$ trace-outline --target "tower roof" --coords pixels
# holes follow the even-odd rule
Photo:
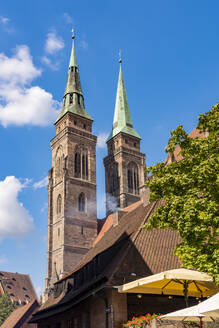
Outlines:
[[[118,82],[116,100],[115,108],[114,113],[114,117],[112,130],[107,140],[108,141],[119,133],[122,132],[140,139],[140,137],[133,127],[129,108],[124,82],[123,78],[121,65],[120,64],[120,69]]]
[[[72,36],[73,41],[72,42],[72,47],[70,59],[69,63],[67,80],[64,94],[63,101],[62,109],[55,123],[61,118],[68,112],[81,116],[90,120],[92,120],[91,116],[89,115],[85,109],[84,104],[84,99],[81,87],[80,78],[77,62],[74,43],[74,36]]]

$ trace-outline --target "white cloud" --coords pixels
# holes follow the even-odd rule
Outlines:
[[[53,54],[59,51],[64,48],[64,43],[63,39],[57,36],[55,32],[51,32],[47,34],[46,44],[45,45],[45,49],[48,54]]]
[[[8,33],[10,34],[14,32],[15,31],[13,27],[12,27],[10,23],[10,19],[8,17],[0,16],[0,25],[1,25],[3,30]]]
[[[86,41],[82,40],[83,41],[80,41],[79,45],[81,45],[79,46],[85,50],[89,49],[88,48],[88,43]]]
[[[97,137],[97,148],[105,148],[106,146],[106,141],[109,135],[109,133],[100,133]]]
[[[41,75],[41,71],[34,66],[28,46],[23,45],[16,48],[15,55],[10,58],[0,52],[0,122],[5,128],[9,125],[32,125],[45,126],[51,123],[58,115],[60,104],[52,98],[52,94],[37,86],[30,86],[31,81]]]
[[[0,22],[5,25],[6,24],[10,21],[10,19],[6,17],[0,16]]]
[[[20,45],[22,46],[17,47],[14,56],[10,58],[5,55],[2,53],[0,53],[0,80],[7,82],[14,83],[26,84],[33,80],[35,78],[41,75],[41,70],[37,69],[34,65],[32,61],[32,58],[28,47],[24,45]]]
[[[48,183],[48,177],[46,177],[41,180],[33,184],[34,189],[37,189],[47,187]]]
[[[55,62],[53,59],[53,61],[49,58],[47,56],[43,56],[41,59],[43,63],[51,69],[51,70],[56,71],[59,69],[60,63],[56,60]]]
[[[72,24],[73,23],[73,19],[72,18],[68,13],[64,13],[62,16],[64,20],[67,24]]]
[[[23,204],[18,201],[18,195],[25,186],[25,184],[22,184],[16,177],[12,176],[7,176],[4,181],[0,181],[0,238],[12,236],[10,237],[16,237],[25,235],[33,230],[33,219],[30,215],[28,211],[24,208]]]

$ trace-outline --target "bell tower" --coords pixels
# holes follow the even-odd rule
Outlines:
[[[140,143],[141,139],[139,135],[133,127],[123,79],[121,64],[121,58],[120,61],[120,68],[117,91],[112,131],[107,140],[108,155],[104,159],[105,172],[106,190],[106,211],[107,215],[113,211],[113,207],[123,208],[139,200],[141,196],[140,194],[145,182],[145,154],[140,152]]]
[[[66,85],[63,100],[62,110],[55,123],[56,129],[56,136],[51,140],[52,158],[52,167],[49,172],[48,195],[48,243],[46,289],[48,289],[55,281],[74,269],[80,261],[82,257],[90,248],[97,234],[96,191],[96,144],[97,138],[92,133],[92,119],[85,109],[84,98],[81,87],[79,72],[76,58],[73,34],[72,39],[72,47]]]

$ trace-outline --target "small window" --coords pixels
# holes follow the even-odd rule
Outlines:
[[[30,296],[26,294],[25,296],[26,298],[30,298]]]
[[[0,272],[0,276],[4,276],[3,273]]]
[[[15,294],[11,293],[8,295],[14,297],[14,295]]]
[[[77,121],[75,119],[74,121],[74,125],[76,126],[77,125]]]
[[[70,93],[70,97],[69,102],[71,105],[73,102],[73,93]]]
[[[59,193],[57,200],[57,214],[60,215],[61,213],[62,202],[62,198],[60,194]]]
[[[82,193],[79,195],[78,202],[78,210],[81,212],[85,212],[85,197],[84,193]]]
[[[24,290],[26,291],[27,290],[24,286],[23,289]]]
[[[84,228],[82,224],[81,229],[81,233],[83,236],[84,232]]]
[[[12,280],[15,281],[17,280],[13,277]]]
[[[128,140],[126,139],[125,138],[125,143],[128,144]]]
[[[84,124],[83,127],[86,131],[86,124]]]
[[[136,147],[136,143],[134,143],[134,147]]]
[[[6,288],[11,289],[11,286],[9,285],[6,286],[8,287]]]
[[[71,72],[73,72],[73,66],[71,66]]]

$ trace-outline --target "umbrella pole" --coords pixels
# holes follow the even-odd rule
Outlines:
[[[185,280],[183,284],[184,286],[184,295],[186,307],[188,307],[188,282],[186,281]]]
[[[202,328],[202,317],[200,317],[200,328]]]

